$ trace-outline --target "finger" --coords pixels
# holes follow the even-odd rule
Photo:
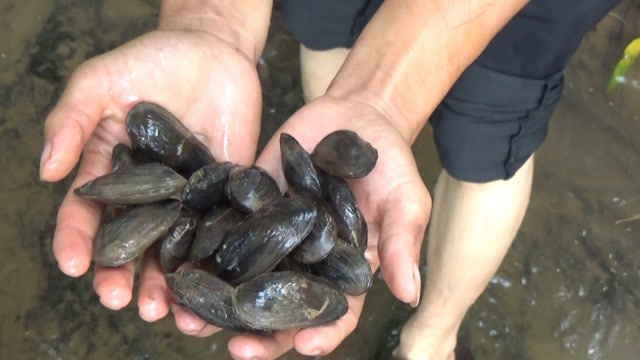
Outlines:
[[[119,310],[128,305],[132,297],[135,269],[135,260],[118,267],[108,267],[96,265],[95,269],[94,284],[94,288],[100,299],[100,301],[104,306],[113,310]]]
[[[45,122],[45,143],[40,162],[40,178],[45,181],[58,181],[68,174],[78,161],[84,145],[91,135],[97,124],[104,115],[109,97],[106,88],[105,81],[100,81],[104,77],[95,62],[87,62],[77,69],[71,77],[67,86],[59,102],[48,116]]]
[[[86,273],[90,265],[93,239],[97,231],[102,210],[101,206],[93,202],[80,198],[73,193],[73,189],[110,170],[110,166],[108,160],[94,154],[89,153],[81,165],[77,175],[62,203],[58,212],[56,228],[53,240],[53,251],[59,267],[62,272],[70,276],[76,277]]]
[[[229,341],[228,346],[229,351],[233,358],[237,360],[254,359],[275,359],[291,349],[293,346],[293,339],[298,329],[288,329],[290,330],[277,331],[268,336],[263,336],[255,334],[244,333],[233,338]]]
[[[171,308],[174,314],[176,326],[180,331],[187,335],[201,337],[207,337],[221,330],[220,328],[208,324],[196,315],[176,304],[173,304]]]
[[[381,219],[380,234],[378,242],[378,255],[380,259],[380,267],[385,282],[391,291],[398,299],[415,307],[418,303],[421,287],[420,275],[418,267],[420,256],[420,251],[431,208],[431,199],[424,185],[420,182],[400,184],[392,189],[382,207],[380,215]]]
[[[145,252],[140,267],[140,281],[138,299],[137,301],[140,317],[146,321],[153,322],[158,320],[166,316],[170,310],[171,300],[163,272],[158,261],[158,248],[154,246]]]
[[[349,304],[349,308],[346,314],[338,320],[334,322],[324,326],[300,330],[296,335],[294,341],[296,351],[307,356],[314,356],[325,355],[335,350],[346,337],[353,332],[357,325],[364,303],[365,295],[361,295],[356,297],[348,296]]]

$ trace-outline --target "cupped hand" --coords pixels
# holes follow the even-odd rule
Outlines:
[[[68,175],[83,153],[76,177],[59,209],[53,244],[54,255],[62,272],[75,277],[85,274],[91,263],[92,242],[99,224],[102,208],[94,203],[75,196],[71,190],[96,177],[111,171],[110,164],[111,149],[118,142],[129,143],[125,128],[125,118],[128,111],[136,102],[144,100],[160,104],[174,114],[210,148],[216,160],[247,164],[253,163],[260,125],[261,99],[259,79],[253,62],[232,44],[204,31],[159,31],[149,33],[105,54],[85,62],[73,73],[59,102],[46,119],[45,128],[45,145],[41,160],[40,176],[43,181],[57,181]],[[153,321],[167,315],[171,303],[164,279],[156,260],[146,255],[142,261],[138,302],[140,316],[145,320]],[[113,268],[97,266],[95,270],[94,287],[102,303],[108,308],[119,309],[127,305],[132,298],[135,264],[131,263]],[[184,332],[188,326],[177,316],[178,325]]]
[[[431,207],[431,198],[420,177],[408,142],[384,115],[374,107],[364,102],[343,100],[325,96],[305,106],[293,115],[275,134],[257,160],[256,164],[264,168],[278,180],[282,189],[287,189],[280,161],[279,136],[282,131],[291,134],[310,152],[324,136],[338,129],[349,129],[355,131],[378,150],[378,161],[372,172],[363,178],[348,181],[368,224],[368,247],[365,254],[374,271],[380,266],[385,281],[395,296],[403,302],[417,305],[421,288],[418,266],[421,246]],[[323,355],[331,352],[355,329],[363,306],[365,296],[348,296],[349,308],[347,314],[337,321],[325,326],[305,329],[276,332],[271,336],[241,334],[230,340],[229,349],[235,359],[273,359],[293,347],[299,352],[306,355]],[[204,333],[211,331],[205,327]]]

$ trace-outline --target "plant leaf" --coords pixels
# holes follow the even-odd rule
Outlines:
[[[630,67],[636,59],[640,54],[640,38],[636,38],[625,48],[623,57],[621,59],[617,64],[609,81],[607,89],[609,91],[613,90],[618,84],[624,81],[624,77]]]

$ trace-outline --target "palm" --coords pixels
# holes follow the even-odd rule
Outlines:
[[[403,301],[410,302],[421,287],[414,282],[415,266],[419,260],[419,252],[430,209],[430,197],[419,176],[409,145],[395,128],[378,112],[368,105],[323,97],[301,109],[282,126],[267,145],[257,161],[257,165],[262,166],[275,176],[282,186],[286,187],[280,164],[279,147],[279,132],[291,133],[309,152],[326,135],[334,130],[347,128],[354,131],[378,149],[378,161],[372,172],[364,178],[350,181],[360,207],[369,225],[369,243],[366,255],[374,270],[380,265],[386,282],[394,294]],[[323,327],[278,333],[274,335],[280,344],[292,343],[299,352],[310,355],[320,349],[322,353],[330,352],[355,328],[364,302],[364,295],[356,297],[349,297],[350,308],[348,313],[338,321]],[[238,351],[248,344],[261,342],[266,343],[266,339],[248,335],[241,335],[230,341],[231,352]]]
[[[185,123],[189,129],[200,135],[217,159],[249,164],[253,162],[259,129],[260,99],[259,81],[253,64],[228,44],[213,36],[200,32],[183,32],[155,31],[83,64],[72,77],[59,103],[49,116],[45,125],[46,137],[52,144],[50,157],[41,170],[43,180],[56,181],[67,175],[77,161],[82,150],[83,157],[72,189],[89,180],[110,171],[110,149],[118,142],[128,143],[124,122],[127,112],[136,101],[144,100],[156,102],[166,107]],[[98,227],[101,208],[75,196],[70,191],[60,207],[53,248],[61,270],[68,275],[77,276],[84,274],[90,265],[92,240]],[[103,304],[116,310],[128,304],[131,298],[135,265],[131,263],[117,268],[96,268],[94,286]],[[162,274],[154,261],[143,261],[139,300],[140,314],[144,319],[153,320],[165,316],[170,303]]]

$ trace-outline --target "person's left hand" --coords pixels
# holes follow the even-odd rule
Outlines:
[[[291,117],[273,136],[258,159],[256,165],[263,167],[278,181],[282,190],[287,187],[282,171],[279,142],[280,132],[292,134],[309,153],[323,137],[337,129],[351,129],[372,144],[378,150],[378,161],[372,172],[363,178],[348,181],[368,224],[368,247],[365,254],[374,271],[380,266],[385,282],[396,297],[404,302],[416,305],[421,291],[419,268],[420,250],[431,207],[431,198],[419,175],[409,144],[388,118],[374,107],[364,102],[343,100],[325,96],[305,106]],[[275,332],[270,337],[243,333],[230,340],[229,349],[234,359],[274,359],[293,347],[301,354],[313,356],[329,354],[355,329],[364,303],[365,295],[348,297],[349,309],[346,315],[334,322],[324,326]],[[213,333],[216,329],[202,323],[201,337]],[[193,316],[193,321],[203,321]]]

